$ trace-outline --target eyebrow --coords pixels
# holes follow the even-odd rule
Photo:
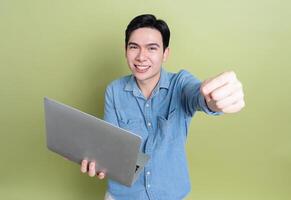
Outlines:
[[[159,47],[161,46],[157,43],[148,43],[150,44],[146,44],[146,46],[155,46]],[[129,42],[128,44],[129,45],[127,46],[132,45],[141,46],[136,43],[134,42]]]
[[[160,47],[160,45],[156,43],[150,43],[145,46],[155,46]]]

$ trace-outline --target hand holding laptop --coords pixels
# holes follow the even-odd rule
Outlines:
[[[104,179],[106,176],[105,172],[101,172],[103,171],[97,172],[95,171],[96,163],[95,161],[90,161],[90,162],[87,160],[82,160],[81,165],[81,172],[84,173],[88,172],[88,175],[91,177],[97,176],[100,179]]]
[[[85,159],[83,160],[82,160],[80,169],[82,173],[87,173],[88,171],[88,175],[91,177],[97,176],[98,178],[102,180],[103,179],[106,177],[106,173],[101,171],[99,172],[97,172],[95,171],[96,163],[97,162],[93,161],[87,162],[89,161]],[[68,158],[64,157],[62,157],[66,160],[70,160]]]

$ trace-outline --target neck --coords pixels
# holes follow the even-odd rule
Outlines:
[[[160,77],[160,73],[159,76],[158,76],[151,80],[147,80],[141,81],[137,80],[138,87],[139,87],[145,97],[148,99],[151,95],[154,89],[159,81]]]

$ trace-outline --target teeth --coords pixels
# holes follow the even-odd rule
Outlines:
[[[150,66],[138,65],[134,65],[137,67],[141,69],[145,69],[149,67]]]
[[[143,71],[147,71],[148,70],[150,66],[146,65],[136,65],[134,66],[138,69],[137,70]]]

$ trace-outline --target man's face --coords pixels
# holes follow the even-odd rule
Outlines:
[[[128,65],[133,74],[138,82],[138,83],[149,84],[153,82],[157,82],[159,80],[161,67],[164,60],[165,62],[168,55],[169,49],[167,48],[163,51],[163,42],[161,33],[158,30],[150,28],[139,28],[131,33],[127,46],[126,51],[126,56]]]

